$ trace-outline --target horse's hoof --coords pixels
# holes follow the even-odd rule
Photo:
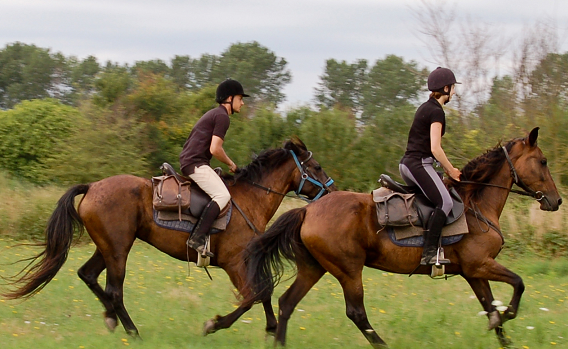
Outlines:
[[[118,324],[117,320],[113,318],[109,317],[105,317],[105,319],[104,319],[106,327],[112,332],[114,332]]]
[[[135,339],[141,339],[141,338],[137,329],[133,329],[129,330],[126,330],[127,334],[131,337]]]
[[[212,319],[210,319],[204,323],[203,332],[203,336],[207,336],[207,335],[215,332],[216,331],[215,328],[216,321]]]
[[[502,324],[501,321],[501,319],[498,311],[494,311],[488,314],[489,318],[488,330],[492,330],[496,328]]]

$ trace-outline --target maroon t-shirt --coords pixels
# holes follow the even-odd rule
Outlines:
[[[224,140],[225,135],[230,125],[230,120],[226,107],[220,106],[209,111],[202,116],[194,126],[189,136],[184,145],[179,158],[181,171],[185,175],[189,175],[193,173],[195,168],[205,164],[209,165],[212,157],[210,150],[213,135],[217,136]]]

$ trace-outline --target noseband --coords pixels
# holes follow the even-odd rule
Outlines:
[[[308,150],[308,158],[300,162],[297,157],[293,150],[289,150],[300,172],[302,178],[298,187],[294,193],[301,199],[307,202],[311,202],[316,200],[320,198],[326,191],[329,191],[329,186],[333,184],[334,180],[330,178],[327,179],[325,183],[322,183],[316,179],[312,172],[306,167],[303,165],[312,158],[312,152]],[[316,186],[320,188],[319,193],[311,200],[305,197],[300,194],[304,185],[306,180]]]

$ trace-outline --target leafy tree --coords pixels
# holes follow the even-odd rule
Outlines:
[[[221,54],[218,64],[212,69],[212,82],[216,84],[227,78],[235,79],[241,82],[245,88],[246,92],[251,95],[254,101],[266,101],[277,105],[284,100],[284,95],[281,91],[284,85],[291,81],[291,72],[286,68],[287,62],[284,58],[279,58],[272,51],[255,41],[249,43],[239,43],[231,45],[226,51]]]
[[[131,71],[134,75],[141,74],[149,74],[149,73],[157,75],[168,76],[170,75],[171,71],[170,67],[163,61],[159,59],[154,60],[144,61],[136,61],[134,65],[131,69]]]
[[[418,102],[418,98],[421,92],[425,92],[426,79],[428,75],[428,71],[424,68],[420,69],[415,61],[404,62],[403,58],[393,55],[389,55],[383,60],[377,60],[375,64],[369,71],[363,94],[363,119],[371,119],[376,113],[386,111],[393,111],[397,108]]]
[[[52,99],[25,101],[17,105],[12,110],[0,112],[0,151],[2,155],[0,159],[0,166],[5,170],[34,182],[44,182],[48,180],[44,173],[46,167],[45,162],[56,155],[56,148],[67,141],[74,132],[79,124],[84,120],[77,109],[72,107],[63,105],[59,101]]]
[[[541,126],[546,132],[546,137],[539,138],[539,143],[549,158],[551,171],[557,181],[561,180],[568,184],[568,154],[562,150],[568,148],[568,92],[568,53],[563,54],[551,53],[542,59],[530,75],[530,85],[531,93],[524,102],[527,125]]]
[[[104,106],[114,103],[120,98],[126,95],[133,82],[127,67],[123,67],[108,61],[100,76],[96,79],[95,84],[96,93],[94,96],[94,101],[97,105]]]
[[[48,49],[39,48],[33,45],[28,45],[17,42],[16,43],[7,45],[4,49],[0,51],[0,108],[11,108],[18,103],[24,100],[36,99],[49,97],[51,88],[53,87],[52,76],[54,74],[57,63],[55,59],[51,56]]]
[[[314,112],[302,122],[299,131],[299,136],[313,153],[328,175],[337,181],[339,188],[344,189],[354,189],[358,180],[357,176],[358,166],[355,162],[352,156],[352,150],[358,139],[358,135],[355,125],[355,121],[348,112],[337,109],[331,109],[318,112]]]
[[[148,166],[144,152],[143,137],[145,126],[132,117],[116,117],[115,112],[109,109],[100,109],[91,104],[87,103],[81,106],[81,114],[86,116],[85,121],[78,124],[75,132],[69,136],[66,140],[55,145],[53,154],[44,160],[44,176],[58,183],[64,184],[93,182],[112,175],[125,174],[148,176],[156,173],[158,168],[153,172],[148,171]]]
[[[329,108],[336,107],[350,111],[354,116],[363,110],[362,99],[363,91],[367,76],[367,61],[363,59],[359,60],[352,64],[343,61],[339,62],[334,59],[330,59],[326,61],[324,73],[320,78],[321,80],[315,94],[316,103],[321,107]]]
[[[188,56],[175,56],[171,62],[171,72],[172,80],[181,88],[197,91],[209,85],[217,86],[222,81],[228,78],[236,79],[242,83],[246,92],[252,96],[253,104],[260,101],[270,102],[276,105],[285,99],[281,88],[291,81],[291,73],[286,67],[287,63],[285,59],[278,57],[271,51],[255,41],[249,43],[241,43],[233,44],[219,56],[205,54],[198,58],[194,59]]]
[[[188,89],[191,91],[196,92],[209,85],[217,85],[220,81],[214,81],[212,74],[213,68],[219,65],[219,57],[208,54],[203,54],[199,59],[193,59],[188,56],[175,56],[171,63],[171,75],[174,82],[181,88]]]

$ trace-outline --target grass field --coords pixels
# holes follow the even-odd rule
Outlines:
[[[272,338],[265,338],[263,308],[257,305],[231,328],[205,337],[200,336],[203,322],[217,314],[225,314],[234,309],[235,299],[232,286],[223,270],[210,268],[214,281],[209,280],[203,270],[172,259],[144,243],[135,243],[129,259],[125,289],[125,304],[140,332],[142,340],[135,340],[127,336],[120,325],[114,334],[107,330],[102,319],[102,305],[76,275],[76,270],[87,260],[94,250],[92,243],[85,242],[72,248],[67,262],[53,281],[37,295],[25,302],[0,300],[0,348],[15,348],[193,348],[272,348]],[[486,331],[487,317],[477,315],[481,308],[466,282],[458,277],[442,280],[432,280],[427,277],[396,275],[366,268],[364,276],[367,312],[371,323],[391,348],[500,348],[494,334]],[[547,261],[535,257],[521,260],[507,259],[501,262],[524,277],[526,286],[519,317],[505,325],[517,348],[568,348],[568,261]],[[326,348],[330,347],[361,348],[370,347],[362,335],[345,315],[341,286],[332,276],[326,275],[299,304],[289,323],[288,348]],[[38,251],[32,246],[13,247],[14,241],[0,239],[0,276],[11,275],[21,267],[8,264]],[[511,295],[511,287],[493,283],[496,298],[506,303]],[[276,295],[281,295],[290,280],[277,287]],[[277,312],[277,299],[273,303]]]

